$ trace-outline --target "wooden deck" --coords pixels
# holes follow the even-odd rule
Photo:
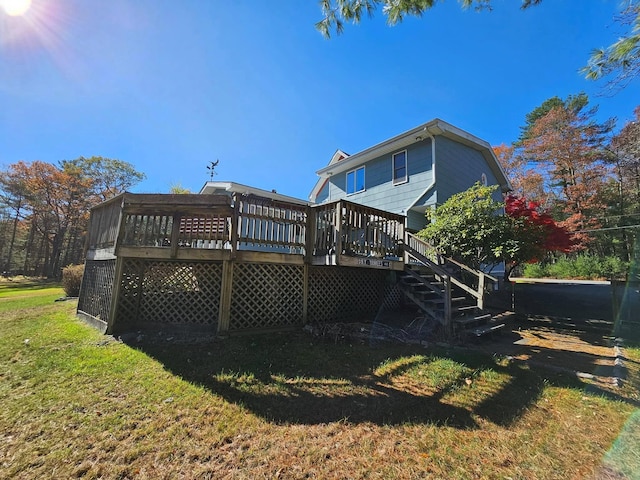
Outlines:
[[[281,202],[251,195],[154,195],[125,193],[92,209],[87,241],[86,270],[77,313],[109,332],[143,323],[181,324],[226,332],[298,325],[313,320],[359,315],[378,308],[382,299],[399,295],[385,293],[390,287],[389,275],[404,268],[404,217],[345,201],[339,201],[319,206]]]

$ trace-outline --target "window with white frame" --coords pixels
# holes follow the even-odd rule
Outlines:
[[[366,190],[365,189],[365,167],[364,166],[348,172],[346,178],[346,193],[351,194]]]
[[[393,181],[393,185],[402,183],[407,182],[408,178],[407,167],[407,151],[405,150],[400,152],[399,152],[392,155]]]

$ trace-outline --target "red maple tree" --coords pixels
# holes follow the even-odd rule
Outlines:
[[[552,251],[566,253],[572,251],[575,244],[570,233],[563,227],[557,224],[550,214],[541,208],[539,203],[527,200],[523,197],[515,195],[508,195],[505,200],[505,214],[512,220],[511,238],[510,243],[505,250],[506,261],[508,269],[507,276],[518,265],[522,263],[533,263],[542,259],[547,253]]]

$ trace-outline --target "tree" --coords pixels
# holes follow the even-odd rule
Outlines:
[[[516,195],[530,199],[537,202],[539,204],[546,205],[550,199],[549,195],[545,190],[545,180],[542,174],[529,162],[521,155],[520,155],[515,147],[503,144],[492,148],[498,161],[503,168],[512,186],[513,191]]]
[[[436,209],[432,223],[417,234],[442,253],[477,269],[483,266],[492,267],[505,261],[505,279],[517,265],[541,259],[550,251],[567,252],[573,247],[569,233],[555,222],[548,212],[540,208],[539,204],[514,195],[508,195],[504,203],[492,198],[498,186],[483,186],[477,183],[469,189],[453,196]]]
[[[626,0],[626,6],[616,21],[626,27],[631,26],[631,30],[607,48],[594,50],[583,72],[588,79],[596,80],[614,74],[612,84],[622,86],[640,74],[640,0]],[[359,23],[364,15],[371,17],[380,5],[389,25],[397,25],[407,16],[421,16],[437,4],[439,0],[320,0],[323,19],[316,23],[316,27],[326,38],[330,37],[332,30],[341,35],[345,22]],[[492,0],[458,0],[462,7],[491,10]],[[543,0],[521,0],[522,10],[538,4]]]
[[[552,97],[546,100],[532,111],[525,115],[525,125],[520,127],[521,133],[518,139],[515,143],[515,146],[521,146],[524,142],[532,137],[532,130],[538,120],[544,117],[555,108],[561,108],[575,111],[577,112],[585,108],[589,102],[588,96],[584,93],[580,93],[576,95],[570,95],[564,100],[557,96]]]
[[[113,197],[137,184],[146,178],[144,173],[136,171],[132,164],[121,160],[105,158],[100,156],[94,156],[87,158],[81,156],[74,160],[65,160],[60,163],[61,168],[77,168],[77,174],[85,177],[91,179],[91,194],[96,196],[101,202]]]
[[[20,226],[20,221],[24,218],[27,208],[26,196],[27,192],[26,185],[26,178],[17,171],[10,171],[0,177],[0,201],[5,208],[6,212],[13,211],[13,217],[11,223],[11,232],[7,243],[5,234],[3,237],[3,244],[8,243],[6,257],[3,258],[2,271],[11,272],[13,268],[12,262],[17,233]]]
[[[605,192],[605,199],[608,205],[606,226],[609,230],[605,231],[611,245],[611,253],[618,254],[626,261],[631,260],[634,243],[634,237],[632,227],[637,224],[640,219],[640,105],[635,110],[635,119],[626,123],[620,131],[612,137],[607,148],[606,162],[611,166],[611,181],[607,184]],[[618,245],[620,252],[615,251]]]
[[[509,226],[501,212],[503,208],[503,203],[492,198],[498,186],[485,186],[477,183],[467,190],[452,196],[435,210],[431,215],[432,222],[424,229],[419,232],[418,236],[429,242],[442,253],[477,269],[484,265],[494,266],[502,261],[501,255],[496,253],[496,249],[504,244],[508,236]]]
[[[170,193],[173,194],[189,194],[192,192],[187,188],[183,187],[180,183],[175,183],[170,186]]]
[[[534,162],[548,183],[547,190],[555,195],[557,204],[564,217],[561,224],[574,234],[575,248],[581,249],[586,248],[593,238],[587,232],[600,227],[599,218],[606,207],[602,193],[608,174],[605,161],[606,153],[604,148],[606,136],[613,128],[613,120],[598,124],[594,119],[598,108],[588,108],[588,98],[583,94],[574,97],[570,96],[559,106],[554,106],[546,113],[525,128],[526,135],[521,143],[520,154],[529,162]]]
[[[625,86],[640,74],[640,4],[635,0],[628,0],[627,5],[616,21],[625,27],[630,28],[630,32],[606,48],[594,49],[587,65],[582,71],[588,79],[596,80],[608,76],[613,76],[609,83],[610,87],[616,88]]]
[[[22,231],[21,242],[24,249],[24,273],[58,277],[63,266],[82,261],[83,246],[90,208],[132,186],[145,177],[126,162],[99,157],[81,158],[61,162],[57,165],[39,161],[29,162],[18,162],[9,166],[5,171],[0,171],[0,201],[6,210],[13,211],[14,226],[12,236],[3,235],[10,238],[5,265],[11,268],[17,266],[14,244],[18,243],[18,232]]]
[[[505,279],[507,279],[514,268],[523,263],[537,262],[546,256],[548,252],[558,252],[567,253],[571,251],[573,247],[571,236],[566,229],[558,225],[548,212],[542,209],[539,203],[527,200],[523,197],[511,194],[505,198],[505,212],[509,226],[509,231],[503,243],[494,249],[495,254],[505,260]]]

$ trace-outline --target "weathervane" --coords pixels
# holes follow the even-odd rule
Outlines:
[[[215,161],[210,161],[210,163],[207,167],[207,171],[208,169],[210,172],[210,178],[212,182],[213,180],[214,175],[216,175],[215,168],[219,163],[219,159],[218,159],[214,162]]]

